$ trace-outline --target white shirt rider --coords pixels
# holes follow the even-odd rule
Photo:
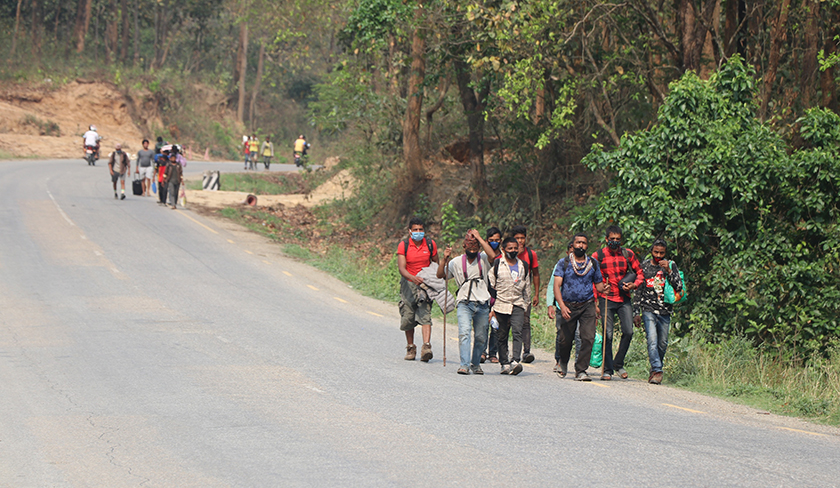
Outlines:
[[[95,147],[101,138],[101,137],[97,132],[93,130],[88,130],[83,136],[85,146],[91,146]]]

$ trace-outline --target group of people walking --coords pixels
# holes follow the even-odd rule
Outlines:
[[[166,143],[162,137],[158,137],[154,150],[149,148],[150,142],[146,138],[142,142],[143,149],[137,152],[135,174],[140,183],[141,191],[140,196],[150,196],[155,191],[159,198],[158,203],[176,209],[180,190],[183,180],[183,171],[187,164],[187,159],[183,156],[180,146]],[[125,191],[125,182],[126,176],[131,174],[131,160],[118,142],[115,146],[115,151],[110,154],[108,163],[115,199],[125,200],[126,196]],[[118,194],[117,183],[120,182],[120,194]]]
[[[484,374],[481,365],[487,361],[500,364],[502,375],[517,375],[523,370],[522,364],[535,361],[531,349],[531,309],[540,303],[540,277],[537,253],[527,246],[527,228],[515,225],[505,238],[497,227],[489,228],[483,238],[476,229],[468,231],[462,243],[463,253],[456,256],[450,246],[443,249],[443,263],[439,261],[437,244],[425,234],[425,223],[415,216],[409,223],[409,237],[399,243],[397,250],[398,267],[401,276],[400,299],[401,328],[406,336],[406,360],[415,360],[414,329],[420,325],[422,332],[421,360],[427,362],[433,358],[431,343],[431,302],[442,295],[447,302],[446,280],[453,279],[457,287],[454,303],[458,322],[460,363],[457,374]],[[549,318],[556,320],[555,371],[561,379],[567,376],[572,347],[575,345],[574,380],[591,381],[588,373],[598,325],[603,318],[604,362],[600,379],[606,381],[617,375],[623,379],[629,378],[624,363],[633,335],[633,324],[643,324],[647,338],[650,367],[649,383],[661,384],[663,361],[667,348],[673,304],[666,295],[667,287],[679,294],[684,288],[677,265],[666,258],[668,244],[659,238],[652,243],[650,257],[640,263],[634,252],[622,246],[622,230],[611,225],[605,231],[605,246],[590,254],[588,235],[579,232],[568,245],[566,254],[554,265],[546,296]],[[617,316],[622,338],[613,356],[613,341]]]

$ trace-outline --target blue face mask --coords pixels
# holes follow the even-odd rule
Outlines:
[[[421,231],[422,232],[411,232],[411,236],[414,241],[418,242],[422,240],[423,239],[425,234]]]
[[[493,241],[489,242],[490,245],[493,250],[497,250],[500,244],[500,242],[494,242]]]

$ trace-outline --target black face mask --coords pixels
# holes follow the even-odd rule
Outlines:
[[[586,255],[586,251],[585,249],[574,247],[576,248],[573,248],[574,255],[577,257],[583,257]]]
[[[505,252],[507,259],[512,260],[516,259],[518,253],[515,251],[513,252]]]
[[[607,244],[610,249],[615,250],[619,249],[620,247],[620,241],[611,241],[613,240],[607,242]]]
[[[471,252],[467,251],[465,253],[468,259],[472,260],[476,258],[478,256],[478,252]]]

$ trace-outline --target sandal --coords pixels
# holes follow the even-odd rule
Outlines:
[[[486,359],[486,354],[482,353],[480,357],[480,363],[485,363]]]
[[[466,375],[470,374],[469,373],[469,371],[467,368],[461,367],[457,370],[457,374]]]
[[[490,363],[499,363],[499,361],[497,357],[495,356],[490,356],[489,359]]]
[[[608,381],[612,379],[612,378],[611,374],[607,373],[603,373],[600,379],[603,381]]]

